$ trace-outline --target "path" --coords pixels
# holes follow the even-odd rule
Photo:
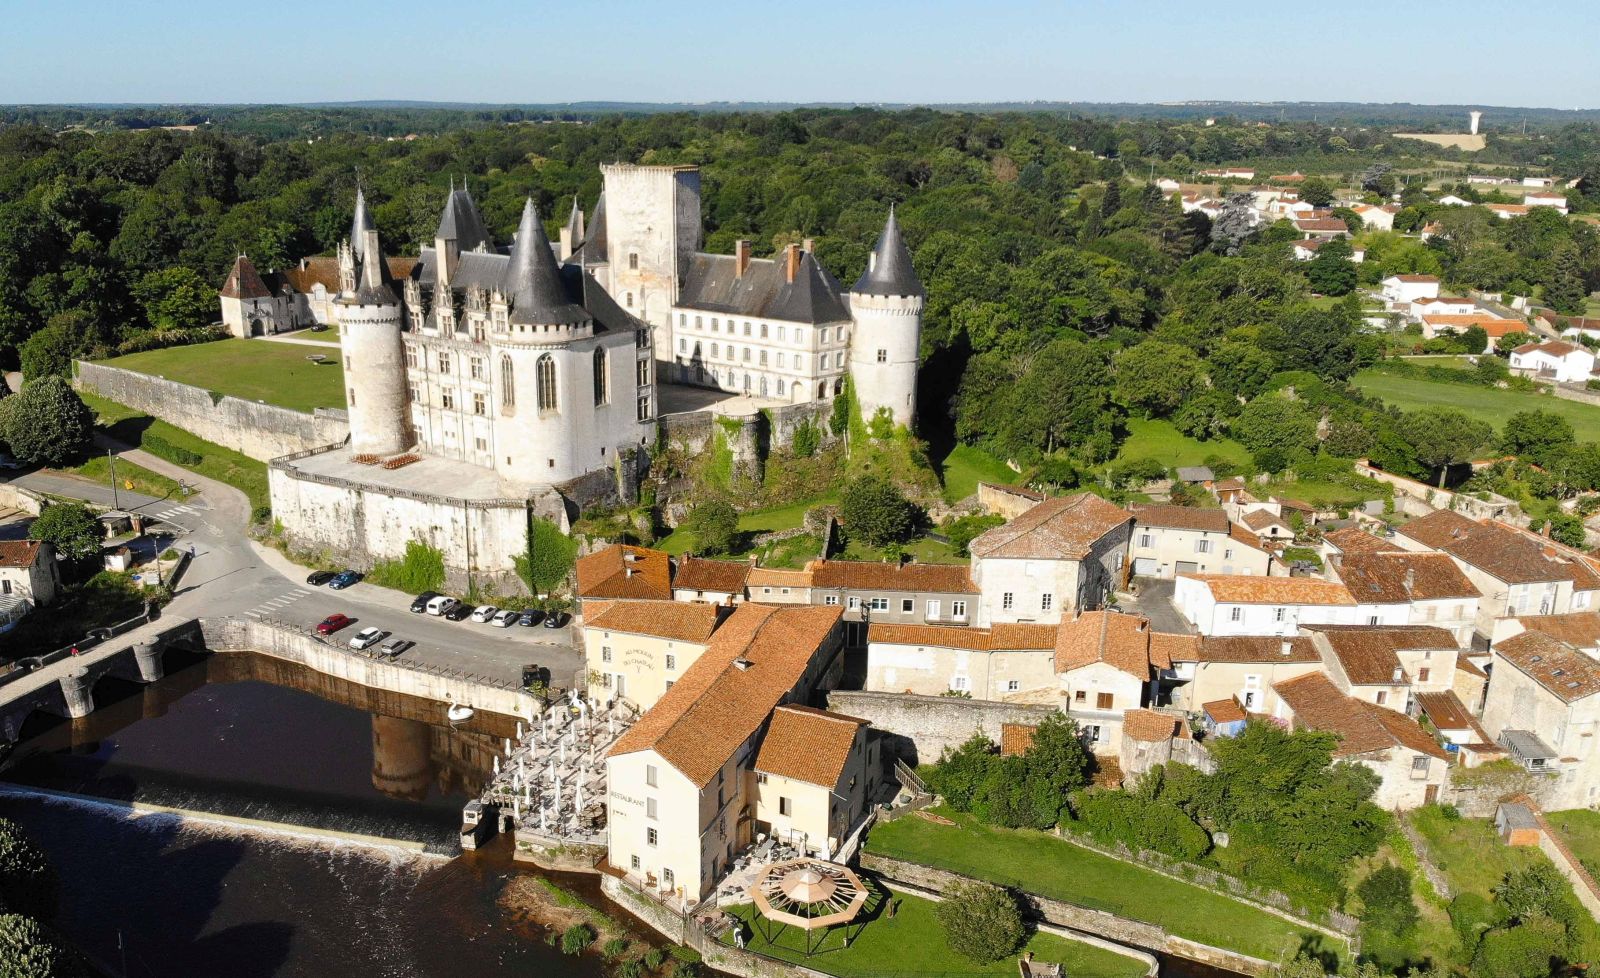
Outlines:
[[[281,335],[271,335],[258,338],[274,342],[288,344],[327,348],[336,350],[340,349],[340,344],[335,341],[313,340]]]

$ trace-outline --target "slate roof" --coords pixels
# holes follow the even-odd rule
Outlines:
[[[1222,533],[1228,533],[1229,521],[1225,512],[1220,509],[1170,505],[1130,506],[1136,525]]]
[[[827,560],[819,559],[807,563],[806,569],[811,575],[811,585],[815,588],[948,593],[977,593],[977,586],[972,582],[968,566],[951,564],[908,563],[903,565],[887,562]]]
[[[996,651],[1052,650],[1056,647],[1057,625],[999,623],[990,628],[932,625],[871,623],[868,629],[868,642],[989,652]]]
[[[510,321],[514,323],[549,325],[569,325],[587,322],[592,318],[582,305],[574,301],[565,284],[538,213],[530,196],[525,202],[516,238],[510,252],[500,289],[510,300]]]
[[[494,249],[493,241],[468,190],[452,188],[443,209],[435,237],[455,241],[458,249],[464,253],[483,248]]]
[[[245,255],[239,255],[220,291],[221,297],[240,299],[253,299],[270,298],[272,294],[250,260]]]
[[[1132,514],[1092,494],[1082,493],[1045,500],[1004,525],[986,531],[971,541],[968,551],[976,558],[1076,559],[1087,556],[1094,544],[1104,536],[1125,527],[1133,518]]]
[[[752,259],[742,276],[736,274],[737,262],[734,256],[697,253],[691,257],[677,306],[729,315],[813,324],[850,321],[850,313],[841,295],[841,287],[810,253],[801,252],[795,282],[787,282],[785,263],[781,256],[775,259]]]
[[[775,709],[755,762],[754,769],[765,774],[785,777],[830,789],[838,785],[846,767],[858,734],[868,721],[826,711],[790,704]]]
[[[1339,691],[1324,673],[1314,672],[1272,685],[1280,698],[1293,710],[1296,724],[1307,729],[1335,733],[1340,739],[1334,753],[1336,757],[1345,757],[1402,747],[1443,759],[1449,759],[1449,755],[1413,721],[1403,715],[1346,695]]]
[[[1495,644],[1492,650],[1495,656],[1514,666],[1564,702],[1570,703],[1600,692],[1600,663],[1559,640],[1539,632],[1529,631]]]
[[[608,758],[651,749],[701,789],[710,782],[732,755],[766,722],[770,714],[801,681],[818,649],[826,643],[843,614],[839,607],[766,605],[750,603],[739,606],[716,632],[706,650],[656,703],[613,745]]]
[[[672,598],[670,583],[670,559],[665,552],[629,545],[615,544],[577,560],[575,570],[580,598],[668,600]]]
[[[855,293],[885,296],[923,296],[925,292],[914,270],[911,256],[900,230],[894,206],[891,205],[885,226],[869,256],[868,265],[851,290]]]
[[[364,231],[375,229],[375,225],[367,209],[364,194],[358,185],[356,195],[349,238],[354,255],[357,260],[364,258],[365,248]]]
[[[579,257],[584,265],[603,264],[608,263],[608,235],[604,193],[602,192],[597,199],[594,211],[590,217]]]
[[[665,600],[611,601],[603,610],[586,618],[584,628],[644,635],[679,641],[706,643],[716,629],[718,620],[718,607],[707,603]]]
[[[687,555],[679,559],[673,581],[673,589],[742,594],[752,567],[748,562],[704,559]]]
[[[376,234],[372,234],[373,247],[365,250],[358,267],[355,293],[351,301],[360,305],[393,305],[399,302],[387,262],[384,257]]]
[[[1357,601],[1364,603],[1409,603],[1413,601],[1480,597],[1480,593],[1447,553],[1390,552],[1382,553],[1357,552],[1348,554],[1340,560],[1339,574]]]
[[[1459,646],[1451,633],[1444,629],[1423,625],[1368,626],[1311,624],[1300,626],[1302,630],[1323,636],[1351,683],[1359,685],[1386,685],[1409,682],[1398,657],[1399,651],[1428,650],[1458,650]]]

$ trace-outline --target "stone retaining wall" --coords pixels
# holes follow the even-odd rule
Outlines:
[[[79,388],[133,408],[181,428],[205,440],[261,461],[346,441],[350,428],[344,410],[320,409],[311,414],[207,391],[201,388],[121,368],[77,360],[75,384]]]
[[[49,502],[45,497],[33,491],[8,483],[0,483],[0,511],[17,510],[36,517]]]
[[[898,757],[913,765],[935,761],[946,747],[956,748],[978,730],[998,743],[1001,723],[1012,722],[1034,724],[1058,711],[1046,706],[1008,703],[953,697],[862,691],[832,690],[828,695],[828,709],[867,720],[877,729],[885,732]]]

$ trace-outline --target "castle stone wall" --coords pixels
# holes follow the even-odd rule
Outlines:
[[[120,368],[77,361],[77,388],[128,406],[191,432],[196,436],[261,461],[346,441],[350,427],[343,411],[319,410],[313,414],[213,393],[200,388]]]
[[[877,729],[888,734],[897,755],[911,765],[936,761],[945,748],[955,749],[977,730],[999,743],[1002,722],[1033,724],[1058,711],[1048,706],[1009,703],[952,697],[859,691],[833,690],[828,693],[827,709],[867,720]]]

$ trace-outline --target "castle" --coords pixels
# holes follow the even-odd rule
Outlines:
[[[530,198],[509,247],[497,246],[467,189],[451,187],[433,240],[415,259],[386,257],[362,193],[358,192],[350,232],[334,259],[310,258],[289,271],[261,276],[244,255],[237,260],[220,293],[224,322],[236,336],[259,336],[320,322],[338,326],[346,388],[350,443],[271,463],[272,512],[291,542],[360,562],[399,557],[413,539],[441,549],[452,581],[513,583],[515,562],[526,554],[528,516],[549,517],[564,528],[580,508],[632,495],[647,447],[689,428],[695,415],[822,418],[851,377],[861,415],[913,426],[923,293],[892,208],[866,268],[848,291],[817,260],[809,244],[787,246],[775,259],[752,258],[749,242],[739,241],[732,256],[702,253],[699,171],[695,167],[604,165],[604,188],[588,222],[576,203],[556,242],[551,242]],[[718,393],[673,399],[692,408],[662,410],[658,398],[691,389]],[[770,440],[783,445],[793,427],[776,424]]]

